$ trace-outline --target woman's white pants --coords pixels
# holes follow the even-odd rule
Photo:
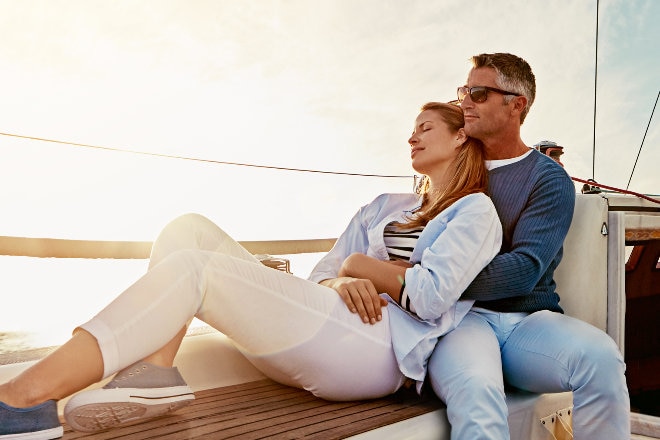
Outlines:
[[[211,221],[197,214],[187,214],[176,219],[165,227],[153,245],[148,271],[90,321],[80,326],[97,339],[103,357],[105,377],[159,350],[196,316],[230,338],[241,352],[265,375],[281,383],[306,389],[318,396],[332,400],[351,400],[380,397],[395,392],[405,379],[398,368],[392,347],[387,309],[383,307],[383,319],[375,325],[364,324],[357,314],[350,313],[338,294],[332,289],[265,266]]]

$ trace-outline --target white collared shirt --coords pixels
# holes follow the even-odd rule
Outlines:
[[[426,374],[426,365],[439,337],[455,328],[472,306],[472,300],[459,300],[460,296],[474,278],[500,250],[502,237],[500,221],[489,197],[481,193],[475,193],[462,198],[443,211],[426,225],[418,240],[411,257],[412,268],[405,270],[405,290],[417,314],[408,313],[387,295],[383,294],[390,302],[388,306],[393,348],[402,373],[406,376],[417,381],[420,388]],[[393,221],[403,221],[420,206],[421,198],[415,194],[382,194],[369,204],[362,207],[355,215],[330,252],[320,260],[310,275],[309,280],[316,282],[337,277],[341,264],[350,254],[358,252],[382,260],[389,260],[383,237],[385,226]]]

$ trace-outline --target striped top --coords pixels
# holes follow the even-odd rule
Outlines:
[[[409,262],[415,246],[420,235],[423,230],[423,227],[419,227],[411,229],[402,229],[396,226],[394,222],[387,224],[384,230],[384,243],[390,260],[401,260]]]

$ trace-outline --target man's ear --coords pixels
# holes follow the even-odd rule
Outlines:
[[[524,96],[518,96],[513,98],[514,103],[514,107],[513,108],[517,113],[518,115],[522,113],[524,110],[526,106],[528,101],[526,97]]]

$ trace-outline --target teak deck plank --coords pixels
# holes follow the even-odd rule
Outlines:
[[[434,397],[422,398],[410,390],[403,390],[394,395],[379,399],[347,402],[332,402],[317,398],[307,391],[281,385],[269,380],[262,380],[253,382],[197,392],[195,402],[171,415],[141,423],[91,434],[76,432],[65,424],[64,440],[85,439],[103,440],[126,439],[134,440],[241,439],[249,440],[266,439],[294,439],[301,438],[331,440],[344,438],[423,414],[443,407],[442,403]]]

